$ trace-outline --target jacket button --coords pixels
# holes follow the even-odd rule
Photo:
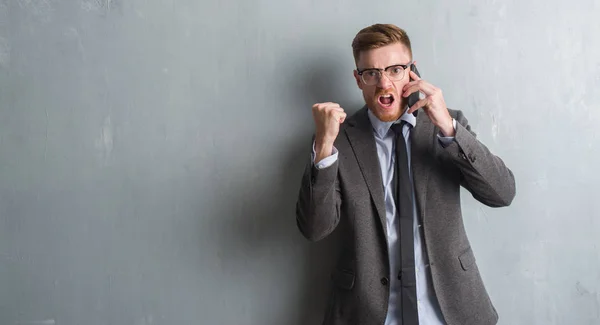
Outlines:
[[[386,277],[382,277],[384,278],[381,278],[381,284],[383,285],[387,285],[388,283],[388,279]]]
[[[398,280],[402,280],[402,274],[401,270],[398,274],[397,278]]]

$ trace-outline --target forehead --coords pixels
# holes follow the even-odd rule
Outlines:
[[[412,60],[409,50],[402,43],[395,43],[388,45],[382,47],[361,52],[357,63],[358,69],[373,68],[384,68],[391,65],[400,64],[406,64]]]

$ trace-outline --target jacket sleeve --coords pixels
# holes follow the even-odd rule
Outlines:
[[[340,207],[341,201],[338,177],[338,173],[339,159],[328,167],[321,169],[317,169],[314,165],[312,159],[306,165],[302,178],[300,189],[296,205],[296,219],[298,228],[304,237],[311,241],[317,241],[322,239],[329,235],[335,229],[339,222],[340,216]]]
[[[461,185],[469,191],[475,199],[484,204],[491,207],[502,207],[510,205],[516,194],[515,178],[512,172],[504,163],[500,158],[491,153],[487,147],[477,140],[475,132],[472,131],[467,119],[459,109],[455,118],[457,121],[455,139],[451,144],[445,147],[445,152],[450,156],[450,160],[460,169],[462,178]]]

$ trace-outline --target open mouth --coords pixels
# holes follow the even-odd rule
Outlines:
[[[386,94],[378,96],[378,101],[381,106],[385,107],[389,107],[392,105],[395,100],[393,95],[391,94]]]

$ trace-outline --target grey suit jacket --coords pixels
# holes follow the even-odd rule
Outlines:
[[[384,324],[388,304],[390,275],[386,238],[386,220],[383,187],[373,131],[367,113],[368,108],[364,107],[342,124],[334,146],[339,150],[338,160],[331,166],[318,171],[309,160],[303,175],[296,210],[297,227],[308,240],[319,241],[337,229],[339,233],[341,251],[332,275],[332,291],[323,324],[358,324],[363,325]],[[509,206],[515,195],[515,181],[513,175],[500,158],[494,155],[478,140],[461,111],[449,110],[451,115],[457,122],[455,141],[445,149],[439,144],[437,136],[439,131],[424,112],[418,113],[416,126],[411,132],[412,166],[418,211],[424,230],[424,236],[434,287],[444,318],[448,325],[485,325],[497,323],[498,315],[483,284],[463,223],[460,202],[460,186],[464,187],[479,201],[491,207]]]

